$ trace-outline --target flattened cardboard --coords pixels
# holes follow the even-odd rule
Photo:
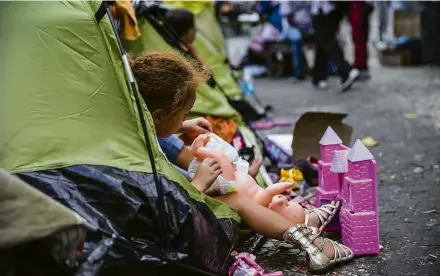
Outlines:
[[[320,157],[320,147],[319,142],[326,130],[328,126],[331,126],[344,143],[346,145],[350,144],[353,128],[349,125],[343,123],[343,119],[349,114],[341,113],[315,112],[307,112],[301,116],[297,121],[294,128],[292,148],[293,152],[293,163],[299,158],[309,156]]]

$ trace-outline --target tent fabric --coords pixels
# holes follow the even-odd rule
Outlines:
[[[202,1],[172,1],[166,0],[166,4],[175,8],[183,8],[187,9],[191,11],[196,15],[199,15],[204,12],[207,8],[214,7],[215,2],[213,1],[208,0]]]
[[[223,93],[217,88],[212,88],[206,84],[202,84],[196,91],[197,95],[195,103],[189,114],[190,117],[196,117],[208,115],[224,117],[233,119],[238,125],[239,129],[244,137],[251,145],[256,145],[254,148],[257,155],[262,155],[256,141],[254,134],[250,131],[243,121],[241,115],[229,104],[227,99]],[[171,47],[145,18],[138,18],[138,22],[141,33],[141,37],[135,41],[124,41],[126,49],[134,55],[139,55],[145,52],[164,50],[170,51],[176,54],[180,54],[177,50]],[[261,175],[259,174],[256,179],[259,185],[264,186],[266,185]]]
[[[241,123],[241,116],[235,109],[228,104],[228,101],[222,93],[216,88],[212,88],[206,84],[204,84],[197,88],[197,94],[196,101],[191,111],[191,116],[198,116],[207,114],[215,116],[221,116],[236,119],[234,120]],[[180,54],[177,50],[168,45],[161,36],[147,20],[143,18],[138,18],[139,27],[141,31],[141,37],[135,41],[124,41],[126,50],[135,55],[140,55],[145,52],[156,51],[170,51],[176,54]]]
[[[0,249],[10,248],[47,237],[70,227],[84,224],[85,220],[78,215],[46,195],[33,188],[19,179],[0,169]]]
[[[166,160],[159,148],[151,117],[144,102],[142,102],[142,113],[145,120],[161,185],[166,192],[162,199],[157,199],[151,166],[133,93],[127,85],[117,43],[109,19],[106,15],[98,24],[94,16],[101,2],[83,1],[18,2],[0,2],[0,55],[3,59],[0,65],[2,78],[0,95],[0,167],[18,175],[28,183],[51,196],[81,215],[127,239],[147,241],[150,232],[172,233],[168,240],[183,240],[172,245],[175,250],[189,255],[189,262],[214,272],[224,270],[229,258],[228,253],[234,245],[234,238],[240,218],[228,205],[202,194]],[[170,230],[154,224],[159,216],[155,207],[159,200],[166,201]],[[126,207],[130,212],[132,220],[124,219],[120,212]],[[124,257],[116,249],[112,254]],[[112,208],[104,209],[111,203]]]
[[[13,173],[33,171],[83,164],[96,165],[104,165],[132,171],[151,172],[151,167],[133,94],[129,91],[125,80],[118,48],[109,20],[105,17],[98,26],[93,16],[100,2],[83,3],[71,2],[61,2],[57,4],[48,4],[2,3],[4,14],[1,19],[8,23],[8,28],[2,31],[4,58],[3,65],[5,74],[2,105],[0,109],[1,130],[0,139],[2,156],[0,166]],[[172,167],[160,151],[158,143],[153,143],[152,146],[159,173],[163,174],[184,186],[195,200],[213,203],[212,199],[201,194]],[[157,141],[151,117],[143,103],[144,114],[151,141]],[[231,213],[231,209],[216,203],[214,211],[222,216]],[[22,16],[15,17],[15,10],[22,9]],[[50,20],[56,20],[56,24],[50,24]],[[26,81],[21,80],[22,76],[26,76]],[[237,220],[238,215],[231,215]]]
[[[241,98],[242,94],[240,88],[234,78],[232,77],[229,66],[227,62],[227,56],[224,38],[219,24],[215,16],[214,6],[206,6],[198,13],[195,12],[195,21],[198,32],[194,45],[204,60],[204,61],[213,71],[213,75],[217,82],[224,90],[230,99]]]
[[[225,40],[220,25],[217,20],[215,14],[215,6],[208,6],[203,9],[200,13],[195,13],[196,16],[195,21],[197,27],[201,34],[203,34],[211,43],[215,45],[216,48],[221,50],[223,56],[227,58],[226,45]]]
[[[235,230],[239,226],[239,222],[228,218],[224,219],[216,217],[211,211],[206,204],[191,199],[189,195],[180,185],[162,176],[160,180],[164,189],[164,198],[159,198],[154,185],[144,185],[144,183],[153,183],[153,174],[129,171],[103,166],[77,165],[54,170],[48,170],[18,174],[19,177],[66,206],[73,209],[92,224],[106,231],[136,241],[138,246],[155,251],[161,251],[155,246],[164,244],[164,240],[169,240],[176,252],[189,255],[185,262],[217,274],[224,274],[231,261],[228,257],[233,245],[237,242],[238,234]],[[101,273],[105,273],[128,267],[127,261],[118,260],[112,253]],[[149,260],[157,256],[141,252],[137,264],[141,266],[141,270],[151,272],[152,266]],[[158,200],[165,202],[167,213],[166,228],[161,226],[164,214],[159,213]]]
[[[198,32],[197,38],[194,45],[200,55],[204,61],[209,67],[212,70],[213,76],[216,81],[223,89],[225,94],[231,99],[242,99],[242,93],[238,84],[232,75],[228,63],[226,63],[226,58],[212,42],[207,39],[207,37],[199,33]]]

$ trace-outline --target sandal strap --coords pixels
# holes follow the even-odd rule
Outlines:
[[[321,206],[321,207],[310,210],[305,210],[305,225],[308,226],[308,223],[310,218],[310,214],[312,213],[316,214],[320,222],[320,225],[324,225],[322,224],[325,223],[328,217],[332,215],[334,211],[337,207],[336,204],[328,204]]]
[[[288,229],[284,234],[284,239],[290,242],[296,242],[301,245],[305,249],[310,246],[313,246],[313,241],[318,237],[317,233],[314,229],[303,224],[298,224]]]
[[[327,239],[328,240],[329,240],[334,248],[334,257],[332,261],[337,261],[343,258],[349,257],[352,253],[352,251],[347,247],[334,241]]]
[[[324,238],[319,238],[319,243],[316,247],[315,245],[316,249],[311,253],[314,255],[316,255],[323,252],[323,250],[325,242]]]

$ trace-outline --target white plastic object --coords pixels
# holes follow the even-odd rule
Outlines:
[[[236,181],[240,182],[245,181],[245,177],[248,175],[249,163],[241,158],[239,158],[235,163],[236,170],[235,174],[236,178]]]

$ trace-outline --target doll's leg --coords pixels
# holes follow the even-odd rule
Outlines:
[[[262,206],[247,198],[236,193],[230,193],[215,198],[226,203],[231,207],[238,212],[241,217],[249,226],[254,232],[262,234],[266,237],[275,239],[282,240],[283,233],[293,225],[293,223],[277,213],[267,208]]]
[[[238,212],[241,217],[250,227],[255,232],[263,235],[266,237],[284,241],[283,235],[287,230],[291,228],[294,224],[279,214],[267,208],[262,206],[247,198],[239,195],[236,193],[230,193],[215,198],[226,203]],[[314,238],[313,240],[313,244],[318,247],[321,242],[324,242],[322,252],[330,259],[334,258],[334,246],[332,242],[326,239],[325,240]],[[341,257],[348,253],[339,248],[336,248]]]

